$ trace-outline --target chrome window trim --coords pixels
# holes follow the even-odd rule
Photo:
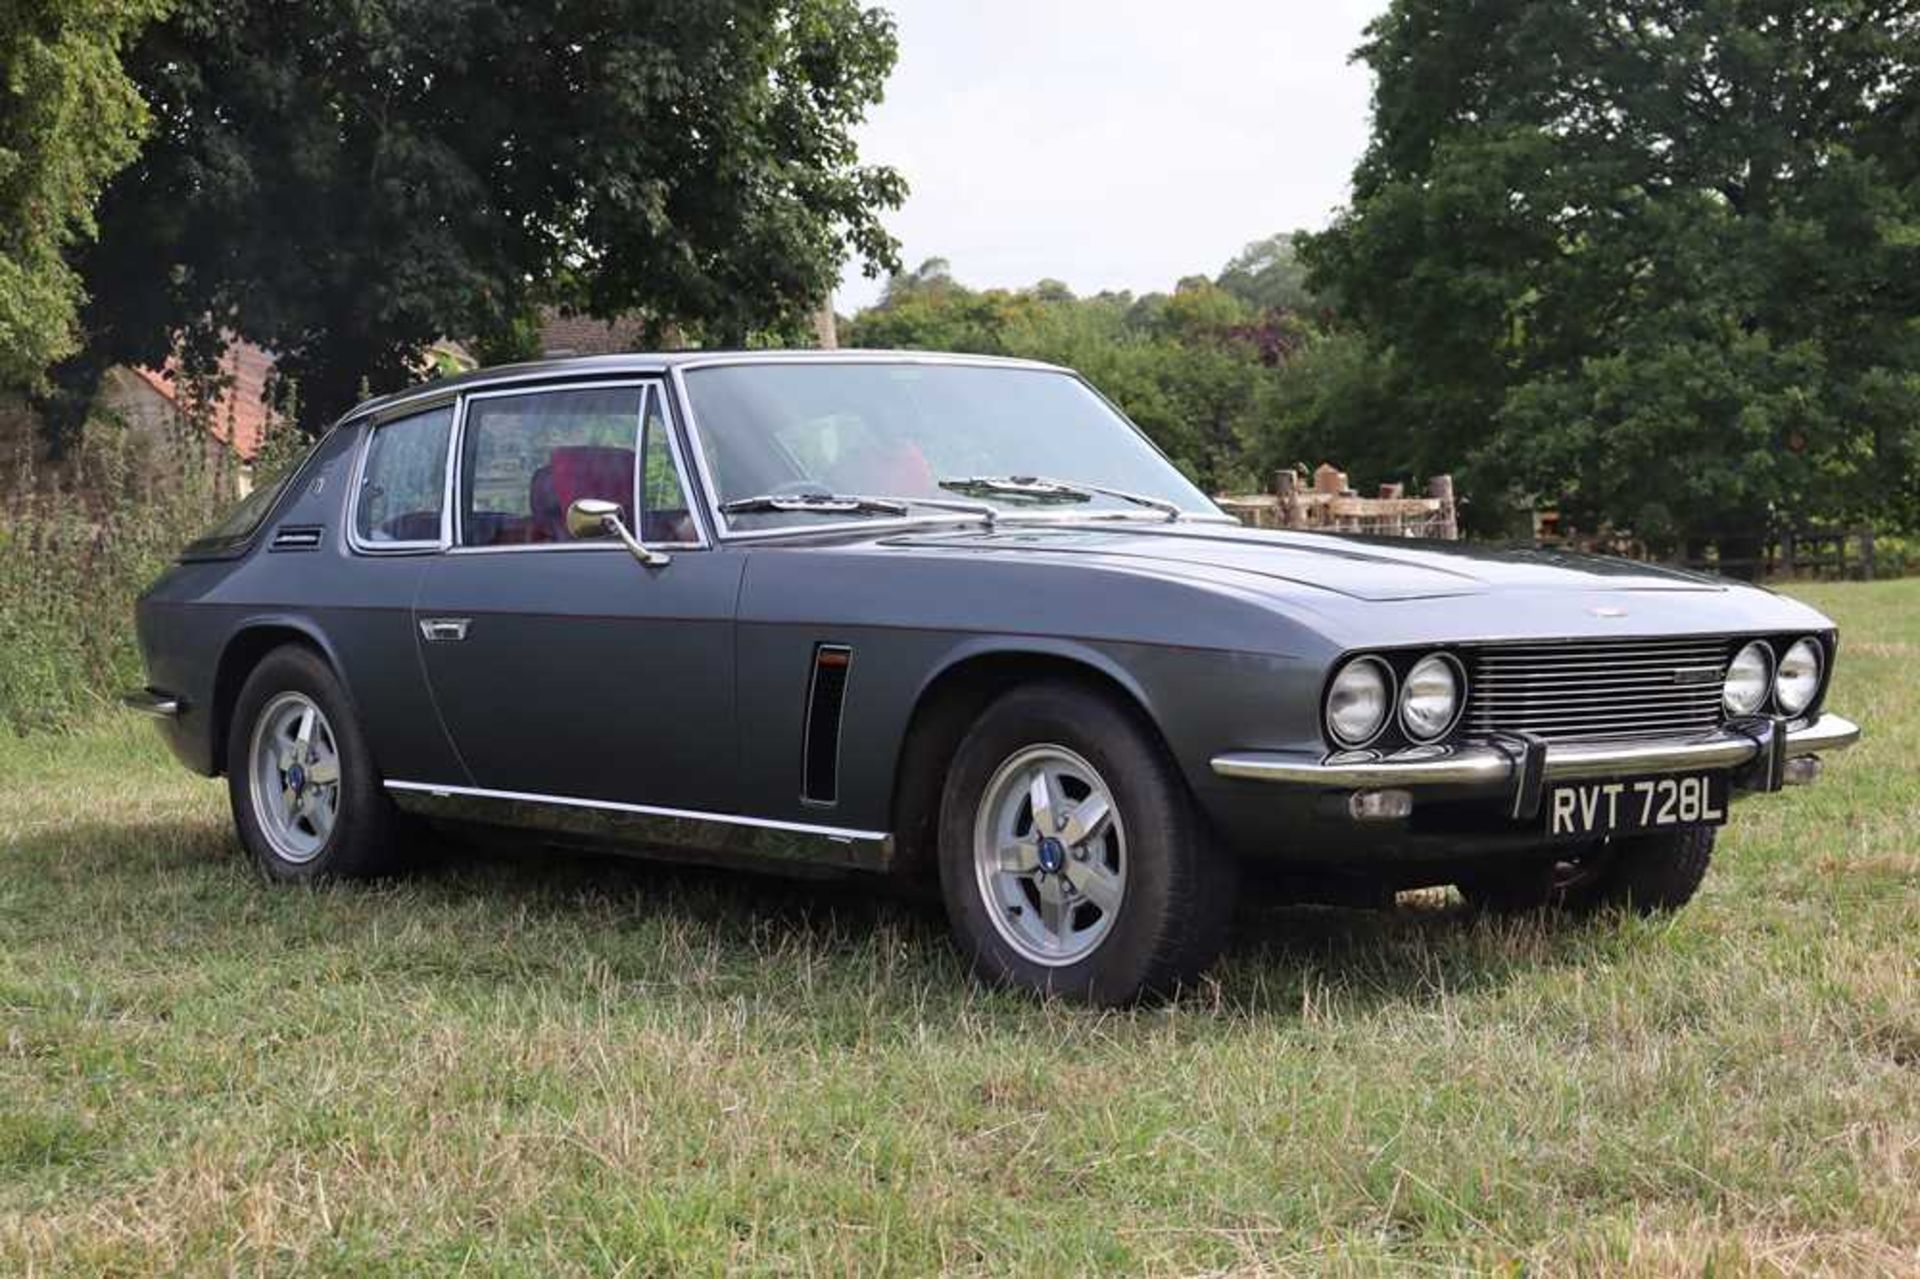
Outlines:
[[[667,365],[656,356],[649,359],[634,357],[632,363],[612,363],[600,370],[569,367],[585,360],[616,360],[620,357],[570,357],[533,364],[502,366],[497,369],[484,369],[453,376],[450,386],[434,383],[375,397],[356,407],[346,418],[369,413],[379,418],[411,412],[415,405],[432,401],[441,395],[465,397],[510,388],[526,391],[549,385],[587,383],[606,380],[627,381],[643,378],[657,379],[663,376]]]
[[[884,843],[892,838],[889,832],[856,829],[749,816],[529,792],[521,792],[448,784],[388,779],[383,784],[388,789],[442,796],[455,796],[547,805],[689,821],[702,821],[822,837],[836,841]]]
[[[642,498],[644,491],[644,427],[650,398],[658,396],[663,407],[671,455],[684,493],[689,497],[689,511],[701,540],[691,541],[641,541],[649,549],[680,550],[705,550],[711,547],[703,512],[687,481],[688,469],[674,425],[670,399],[659,375],[645,375],[582,380],[531,386],[498,386],[462,394],[451,486],[455,505],[464,508],[461,483],[465,477],[465,446],[468,424],[468,407],[473,401],[585,390],[636,388],[641,392],[634,428],[635,470],[632,500],[636,523],[644,525]],[[452,555],[626,550],[617,540],[476,546],[465,544],[464,509],[458,510],[445,550]]]
[[[1004,358],[936,353],[866,352],[835,352],[827,353],[798,352],[734,353],[674,361],[666,370],[686,430],[702,496],[712,515],[711,534],[717,543],[764,541],[854,530],[885,531],[943,524],[966,525],[981,523],[978,518],[958,512],[929,511],[926,515],[879,519],[838,520],[770,529],[733,531],[721,515],[722,503],[708,465],[684,374],[689,370],[759,364],[891,364],[1002,368],[1051,373],[1077,381],[1168,464],[1173,464],[1145,432],[1078,372],[1057,365]],[[1044,516],[1016,511],[996,511],[996,522],[1012,523],[1043,519],[1063,523],[1088,517],[1083,513]],[[1182,511],[1178,522],[1240,525],[1238,520],[1215,507],[1210,511]],[[1142,512],[1149,522],[1167,523],[1164,513]],[[1103,521],[1114,517],[1103,511],[1098,517]]]
[[[362,432],[356,444],[343,532],[348,549],[354,554],[370,556],[415,555],[442,552],[451,546],[456,452],[464,421],[464,400],[457,393],[424,401],[409,402],[404,411],[366,416],[352,428]],[[366,468],[375,434],[387,426],[451,406],[453,415],[448,428],[448,450],[444,468],[439,538],[431,540],[424,539],[388,542],[369,542],[359,536],[358,515]]]
[[[882,362],[973,365],[1030,368],[1072,372],[1062,366],[1018,358],[942,352],[790,349],[780,350],[716,352],[638,352],[601,356],[571,356],[475,370],[377,396],[356,405],[339,419],[335,427],[355,427],[369,415],[381,417],[405,413],[440,396],[473,394],[486,389],[513,387],[528,389],[550,382],[665,377],[673,367],[739,363]]]
[[[689,481],[694,479],[681,436],[681,430],[674,398],[663,377],[650,383],[650,394],[659,401],[670,450],[683,496],[699,537],[699,542],[651,543],[642,540],[641,544],[650,548],[709,547],[713,544],[714,528],[710,525],[698,483]],[[636,456],[636,519],[644,528],[645,514],[641,499],[644,492],[645,460],[644,456],[646,407],[643,403],[641,422],[640,451]]]

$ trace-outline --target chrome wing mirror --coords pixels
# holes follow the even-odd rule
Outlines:
[[[610,534],[617,538],[642,565],[658,567],[670,563],[671,556],[647,548],[638,541],[620,518],[620,508],[616,502],[592,498],[581,498],[571,503],[567,513],[567,528],[571,537],[578,539],[592,538]]]

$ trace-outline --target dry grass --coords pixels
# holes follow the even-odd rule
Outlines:
[[[302,1270],[349,1272],[951,1271],[1856,1273],[1920,1272],[1920,857],[1920,582],[1808,590],[1848,631],[1836,704],[1864,718],[1872,735],[1817,787],[1743,805],[1700,902],[1672,922],[1553,927],[1480,923],[1430,901],[1383,914],[1254,907],[1214,985],[1171,1009],[1099,1014],[984,992],[968,984],[937,919],[858,891],[539,854],[458,858],[399,884],[305,892],[262,888],[235,858],[219,786],[182,776],[137,726],[0,742],[0,1270],[53,1273]]]

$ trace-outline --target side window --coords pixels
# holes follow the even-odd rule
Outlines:
[[[469,399],[464,440],[462,514],[463,544],[477,547],[561,543],[572,540],[566,528],[566,512],[575,501],[589,497],[618,503],[627,526],[633,527],[636,445],[644,388],[629,386],[483,396]]]
[[[648,397],[643,433],[643,460],[642,528],[638,535],[643,543],[698,543],[699,536],[690,513],[680,474],[675,464],[669,426],[663,411],[662,396],[657,392]]]
[[[437,544],[441,535],[447,457],[454,410],[449,406],[375,426],[367,451],[355,507],[355,531],[360,542],[371,546]]]

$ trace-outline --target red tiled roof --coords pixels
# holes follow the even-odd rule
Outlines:
[[[622,316],[610,322],[585,315],[565,315],[552,308],[543,308],[541,315],[541,347],[543,356],[616,354],[641,349],[646,343],[645,321],[637,315]]]
[[[265,396],[275,361],[264,349],[239,339],[230,344],[220,361],[219,370],[226,385],[212,405],[209,429],[216,439],[231,446],[242,460],[251,461],[258,451],[273,413]],[[135,372],[168,399],[184,410],[183,390],[178,384],[178,363],[171,359],[159,370],[140,366]]]

